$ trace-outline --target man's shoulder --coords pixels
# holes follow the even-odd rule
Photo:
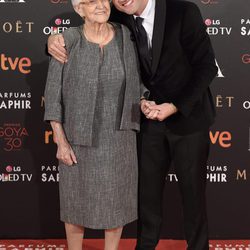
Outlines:
[[[194,3],[194,2],[183,0],[169,0],[168,3],[168,4],[173,6],[179,8],[179,10],[187,10],[185,9],[195,10],[199,9],[197,5],[197,4]]]
[[[181,18],[183,18],[183,16],[188,23],[191,20],[199,21],[200,22],[201,17],[201,13],[199,8],[194,2],[183,0],[170,0],[168,1],[169,7],[169,11],[171,8],[172,13],[174,13]]]

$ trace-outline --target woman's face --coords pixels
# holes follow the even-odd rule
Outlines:
[[[78,14],[85,19],[85,22],[96,23],[104,23],[108,21],[110,14],[111,11],[110,4],[109,0],[82,0],[79,4],[75,9]]]

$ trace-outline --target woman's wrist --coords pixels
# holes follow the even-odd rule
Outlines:
[[[58,146],[64,145],[69,143],[68,142],[67,139],[63,136],[54,136],[53,139],[54,137],[54,141],[57,145]]]

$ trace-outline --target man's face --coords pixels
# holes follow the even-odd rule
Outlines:
[[[134,14],[139,15],[142,13],[145,8],[147,4],[148,0],[113,0],[113,3],[118,10],[125,13],[130,15]]]

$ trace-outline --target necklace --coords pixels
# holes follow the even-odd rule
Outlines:
[[[93,42],[99,44],[100,47],[101,45],[101,47],[105,45],[108,40],[109,36],[110,36],[110,30],[112,29],[107,26],[107,35],[103,37],[103,39],[99,42],[97,42],[89,36],[88,36],[85,28],[83,25],[83,33],[85,37],[88,41]]]

